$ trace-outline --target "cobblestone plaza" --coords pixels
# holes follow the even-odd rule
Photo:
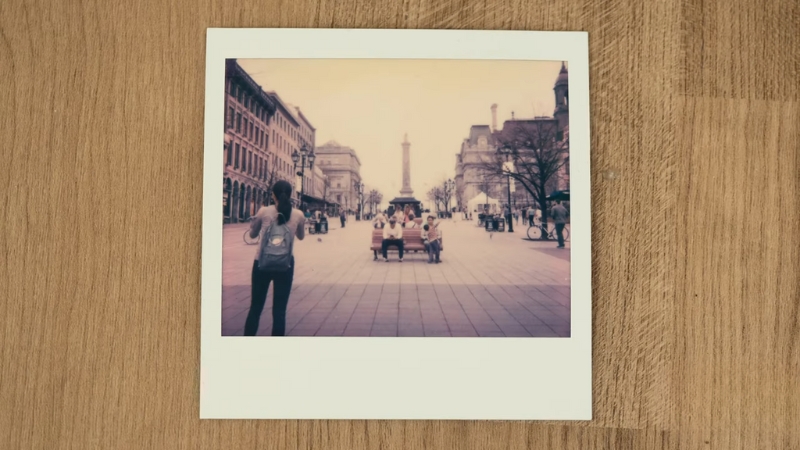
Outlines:
[[[374,261],[370,247],[371,223],[350,220],[344,228],[338,228],[338,222],[326,235],[306,235],[305,240],[295,242],[296,270],[287,312],[287,336],[507,337],[568,337],[570,333],[570,248],[556,249],[556,242],[524,240],[524,224],[516,225],[516,233],[488,233],[473,222],[444,220],[441,226],[444,238],[441,264],[429,265],[425,253],[408,253],[401,264],[390,252],[390,262]],[[250,302],[250,279],[256,246],[245,244],[242,237],[249,224],[230,224],[223,227],[223,264],[222,335],[241,337]],[[262,317],[258,335],[271,335],[271,290]]]

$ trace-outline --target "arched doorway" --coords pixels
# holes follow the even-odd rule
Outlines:
[[[232,208],[230,222],[234,223],[238,222],[239,214],[239,210],[240,186],[237,180],[233,185],[233,191],[231,204]]]
[[[232,190],[231,179],[227,178],[224,183],[223,190],[223,216],[224,222],[230,223],[230,219],[232,195]]]
[[[237,211],[238,217],[238,221],[244,221],[245,201],[245,191],[246,187],[243,183],[240,187],[238,201],[238,206]]]
[[[250,217],[251,206],[252,190],[250,186],[246,186],[244,198],[243,209],[243,219],[246,220]]]

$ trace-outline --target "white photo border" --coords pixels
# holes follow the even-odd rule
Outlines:
[[[201,310],[200,418],[227,419],[400,419],[503,420],[588,420],[592,419],[590,154],[588,36],[585,32],[329,29],[207,29],[207,36]],[[518,338],[230,337],[221,336],[223,159],[225,59],[268,58],[453,59],[542,60],[569,62],[571,206],[571,338]]]

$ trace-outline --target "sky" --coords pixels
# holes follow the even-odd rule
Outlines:
[[[240,59],[239,64],[267,91],[276,91],[282,100],[298,107],[316,129],[316,145],[320,146],[332,140],[355,149],[361,162],[361,177],[368,190],[376,189],[383,193],[384,203],[397,196],[402,185],[402,141],[406,132],[410,143],[410,178],[415,197],[424,202],[429,189],[454,176],[456,156],[472,125],[491,125],[491,104],[496,103],[498,127],[513,114],[518,119],[552,115],[555,104],[553,87],[561,67],[561,61],[450,60],[328,59]]]

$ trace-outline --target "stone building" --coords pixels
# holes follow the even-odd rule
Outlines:
[[[305,197],[301,200],[309,207],[323,204],[323,198],[324,190],[319,189],[321,185],[324,188],[325,177],[323,172],[319,169],[317,160],[313,165],[306,161],[305,170],[301,170],[302,158],[298,161],[297,173],[302,173],[303,179],[301,180],[299,175],[296,175],[296,186],[295,191],[296,197],[299,201],[301,192]],[[315,149],[316,138],[315,134],[316,130],[307,118],[301,111],[299,107],[295,107],[299,128],[297,133],[299,137],[297,145],[300,150],[305,146],[309,152]]]
[[[530,119],[516,119],[512,111],[512,118],[503,122],[503,128],[497,127],[497,105],[491,105],[492,125],[472,125],[469,136],[462,142],[460,151],[456,156],[456,197],[460,207],[480,193],[483,193],[506,204],[508,194],[506,177],[493,177],[486,174],[485,163],[496,159],[497,143],[504,136],[521,128],[531,130],[535,128],[548,130],[552,130],[555,138],[562,145],[567,146],[566,161],[560,171],[547,186],[547,192],[569,189],[569,164],[568,147],[569,125],[568,92],[568,71],[563,63],[554,85],[555,107],[552,118],[541,116]],[[534,204],[533,199],[518,181],[513,187],[512,202],[518,207]]]
[[[361,182],[360,168],[361,164],[356,152],[351,148],[340,144],[334,141],[330,141],[315,149],[316,163],[327,178],[329,185],[328,201],[336,203],[345,210],[353,212],[357,210],[359,202],[358,195],[354,185]]]
[[[223,157],[224,163],[223,186],[223,216],[225,222],[237,222],[246,219],[255,213],[267,198],[268,181],[271,164],[270,124],[276,111],[276,104],[248,74],[240,67],[235,59],[228,59],[226,63],[225,92],[225,131]]]
[[[226,112],[224,158],[223,214],[225,223],[245,221],[262,206],[269,203],[269,188],[276,180],[285,180],[296,185],[295,203],[299,201],[300,178],[295,175],[292,153],[301,149],[305,145],[310,151],[315,145],[315,129],[307,117],[296,107],[286,102],[274,91],[266,92],[248,75],[235,59],[228,59],[226,63],[226,95],[225,108]],[[324,183],[324,173],[306,168],[306,187]]]
[[[461,150],[456,156],[456,202],[460,209],[465,207],[466,203],[481,193],[487,194],[493,198],[499,198],[501,187],[496,181],[486,177],[484,165],[495,157],[496,150],[492,138],[492,129],[487,125],[473,125],[470,129],[469,137],[462,142]]]
[[[273,125],[271,131],[275,162],[277,166],[277,178],[288,181],[294,185],[297,184],[299,192],[299,180],[295,180],[294,165],[291,156],[294,151],[299,151],[303,144],[312,145],[313,133],[313,128],[308,125],[303,126],[297,110],[294,106],[283,101],[276,92],[270,90],[269,95],[277,106]]]

